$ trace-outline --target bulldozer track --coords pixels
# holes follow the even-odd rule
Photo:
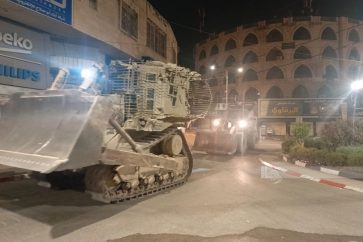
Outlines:
[[[151,185],[141,185],[136,189],[130,189],[126,191],[113,187],[107,188],[110,180],[105,180],[104,184],[102,184],[106,189],[102,192],[97,192],[90,190],[86,192],[90,193],[93,199],[96,200],[108,203],[117,203],[142,198],[146,196],[153,195],[164,191],[169,190],[184,184],[187,180],[191,174],[193,166],[193,160],[192,155],[184,135],[180,130],[174,128],[173,130],[169,130],[165,133],[160,133],[160,137],[166,138],[167,137],[174,134],[178,134],[181,136],[183,144],[183,152],[185,156],[188,160],[188,166],[184,173],[172,179],[169,179],[165,181],[157,182]],[[100,184],[94,183],[92,181],[98,181],[102,176],[103,178],[107,177],[107,173],[112,170],[105,168],[103,172],[98,169],[94,169],[93,174],[89,177],[93,180],[90,180],[90,185],[98,190]]]

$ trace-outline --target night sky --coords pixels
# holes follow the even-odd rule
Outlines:
[[[194,64],[193,55],[193,47],[199,41],[208,37],[208,33],[220,32],[242,24],[252,23],[257,21],[290,16],[298,16],[302,15],[303,5],[304,0],[228,0],[218,1],[196,0],[148,0],[170,23],[175,33],[180,48],[179,57],[179,65],[193,68]],[[313,0],[314,15],[329,16],[346,16],[363,20],[363,0]],[[203,12],[204,12],[204,24],[200,30]]]

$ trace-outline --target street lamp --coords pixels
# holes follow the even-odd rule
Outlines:
[[[363,89],[363,80],[358,80],[351,83],[351,90],[354,94],[353,112],[353,118],[352,122],[353,130],[353,136],[355,133],[355,120],[356,112],[357,96],[357,92],[362,89]]]
[[[228,85],[229,79],[228,74],[228,70],[225,69],[225,83],[226,81],[225,86],[226,86],[225,91],[225,99],[226,109],[228,109]],[[241,67],[240,67],[235,70],[239,73],[242,73],[243,72],[243,68]],[[211,65],[210,68],[210,70],[214,71],[216,69],[216,65]]]

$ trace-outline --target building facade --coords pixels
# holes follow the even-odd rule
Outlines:
[[[363,36],[363,22],[345,17],[338,17],[304,16],[302,17],[292,17],[267,21],[261,21],[253,24],[245,25],[217,34],[197,44],[195,50],[196,69],[208,79],[213,91],[215,102],[225,102],[226,84],[225,72],[228,74],[228,102],[253,101],[264,98],[337,98],[349,96],[351,82],[362,77],[361,69],[362,65],[361,58],[363,51],[363,44],[361,40]],[[271,120],[271,124],[278,135],[286,135],[286,122]],[[235,72],[240,66],[244,69],[243,73]],[[211,65],[217,66],[214,71],[209,70]]]
[[[142,60],[149,59],[167,62],[176,63],[178,46],[174,34],[170,25],[147,0],[37,0],[33,1],[21,0],[0,0],[1,5],[0,12],[0,85],[0,93],[6,93],[14,89],[18,90],[22,88],[45,89],[49,87],[59,68],[67,68],[71,70],[71,74],[79,72],[80,69],[89,67],[94,63],[107,64],[113,59],[126,60]]]

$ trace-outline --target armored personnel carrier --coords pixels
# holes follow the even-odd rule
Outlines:
[[[91,193],[94,199],[110,203],[138,197],[183,184],[191,174],[193,159],[181,128],[187,122],[204,116],[209,108],[211,101],[210,89],[197,73],[176,65],[157,62],[135,63],[126,63],[119,61],[114,61],[109,65],[106,73],[100,74],[100,68],[94,67],[81,73],[83,77],[80,87],[75,88],[68,81],[67,70],[61,69],[50,90],[15,93],[1,100],[0,105],[0,164],[32,171],[36,178],[45,180],[55,187],[59,187],[73,180],[74,174],[81,178],[86,190]]]

